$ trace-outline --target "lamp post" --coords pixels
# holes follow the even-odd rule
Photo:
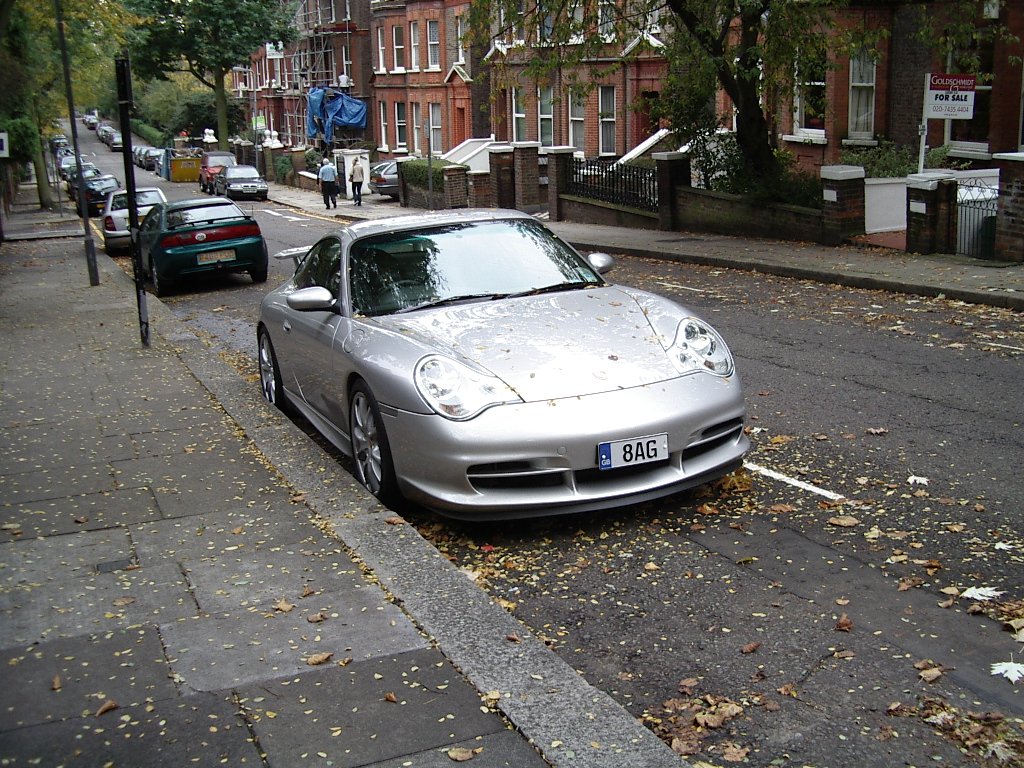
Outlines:
[[[78,204],[81,211],[84,231],[84,243],[87,266],[91,287],[100,285],[95,245],[89,220],[89,212],[85,194],[85,187],[78,138],[71,78],[69,57],[67,49],[61,0],[54,0],[57,31],[62,60],[73,146],[78,176]]]

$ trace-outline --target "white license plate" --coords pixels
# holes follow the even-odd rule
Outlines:
[[[235,252],[232,248],[201,253],[197,256],[199,264],[205,264],[214,263],[222,261],[230,261],[235,259]]]
[[[602,443],[598,444],[598,457],[599,469],[605,470],[668,459],[668,440],[667,433]]]

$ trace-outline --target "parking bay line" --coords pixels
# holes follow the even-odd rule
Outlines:
[[[744,462],[744,467],[751,471],[821,496],[833,501],[838,501],[846,498],[845,497],[814,485],[783,474],[751,462]]]
[[[311,217],[305,216],[296,216],[282,213],[269,209],[264,209],[263,212],[275,216],[291,221],[307,221]]]

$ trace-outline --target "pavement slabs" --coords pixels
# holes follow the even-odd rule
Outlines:
[[[478,694],[436,649],[421,649],[401,654],[321,669],[239,691],[240,700],[270,765],[299,765],[301,760],[316,759],[340,768],[383,764],[402,758],[396,765],[442,765],[432,753],[466,743],[488,755],[492,765],[499,749],[508,749],[507,740],[496,738],[507,731],[501,718],[483,708]],[[515,750],[520,768],[547,765],[520,740]],[[406,763],[410,756],[424,758]],[[472,765],[487,765],[473,758]],[[448,766],[453,761],[445,755]]]
[[[293,505],[272,495],[269,499],[253,503],[234,503],[228,508],[202,514],[196,509],[195,514],[147,521],[131,529],[132,537],[139,562],[144,565],[169,560],[184,564],[194,560],[217,557],[231,552],[268,550],[275,551],[295,546],[302,542],[312,542],[320,531],[307,520],[300,519]],[[305,549],[314,549],[310,543]]]
[[[345,659],[366,660],[383,654],[401,652],[424,647],[427,641],[408,621],[396,606],[353,592],[344,595],[344,602],[337,596],[326,596],[285,613],[267,606],[265,611],[207,616],[163,625],[162,635],[176,675],[187,691],[212,691],[292,677],[311,669],[308,659],[318,654],[334,654],[331,664]],[[322,613],[325,617],[322,622],[311,623],[309,617]]]
[[[220,694],[201,694],[157,700],[134,706],[122,706],[101,715],[91,711],[61,721],[0,732],[0,763],[6,766],[163,766],[216,765],[264,768],[258,750],[245,723],[237,713],[237,706],[229,692]]]
[[[26,585],[0,593],[0,616],[4,620],[0,631],[0,647],[31,643],[49,639],[117,630],[148,623],[169,622],[195,616],[198,610],[187,580],[174,563],[164,563],[148,569],[126,569],[85,578],[55,580],[44,585]]]
[[[271,610],[270,604],[283,598],[294,605],[315,598],[322,599],[323,595],[353,592],[366,586],[362,574],[356,565],[338,546],[318,552],[301,542],[295,547],[277,547],[272,550],[230,552],[218,557],[192,561],[187,564],[187,572],[202,610],[210,614],[233,613],[248,610]],[[380,589],[373,589],[379,597]]]
[[[133,458],[136,454],[130,439],[122,434],[105,434],[94,416],[74,417],[66,419],[53,414],[45,421],[34,421],[18,426],[11,425],[4,429],[5,439],[0,445],[0,476],[72,465],[83,462],[102,463],[112,460]]]
[[[0,511],[5,523],[18,526],[18,537],[23,540],[46,536],[56,536],[83,531],[91,531],[137,524],[160,518],[160,513],[152,494],[147,488],[117,490],[73,496],[68,496],[0,506]]]
[[[6,590],[14,587],[63,582],[69,579],[93,575],[98,572],[103,564],[122,561],[130,562],[133,556],[131,541],[127,530],[122,527],[95,531],[82,531],[70,536],[44,537],[23,541],[7,542],[0,546],[3,556],[0,560],[0,587]]]
[[[153,626],[142,626],[134,629],[54,640],[25,647],[5,648],[0,654],[3,661],[5,683],[0,689],[0,733],[18,728],[95,714],[109,699],[121,707],[144,706],[147,702],[178,698],[178,690],[168,674],[168,666],[158,631]]]

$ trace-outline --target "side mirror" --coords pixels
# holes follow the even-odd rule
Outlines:
[[[328,289],[320,286],[314,286],[295,291],[288,295],[286,301],[289,307],[297,311],[329,311],[335,308],[335,298]]]
[[[615,263],[614,258],[607,253],[599,252],[589,254],[585,257],[588,263],[600,274],[604,274],[608,272],[614,267]]]

